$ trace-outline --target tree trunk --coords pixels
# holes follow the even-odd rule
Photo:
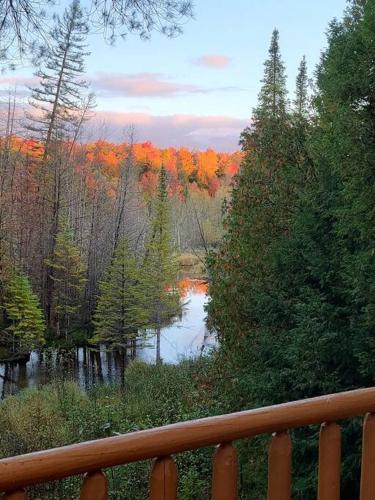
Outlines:
[[[161,358],[160,347],[160,343],[161,331],[160,326],[158,326],[156,332],[156,364],[161,364]]]

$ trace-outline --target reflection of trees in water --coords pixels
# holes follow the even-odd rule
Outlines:
[[[39,352],[34,352],[29,363],[7,363],[0,366],[0,399],[14,393],[23,388],[35,387],[58,380],[71,381],[76,381],[83,387],[87,389],[96,384],[111,383],[119,382],[124,379],[124,373],[129,360],[134,355],[134,349],[114,351],[108,351],[103,348],[96,350],[85,347],[70,349],[49,349]]]
[[[186,277],[179,281],[179,291],[181,299],[184,299],[190,293],[201,295],[205,295],[208,290],[208,285],[207,281]]]
[[[21,364],[14,363],[0,364],[0,399],[8,395],[17,392],[20,388],[37,387],[47,383],[62,380],[78,382],[81,387],[87,389],[94,385],[104,384],[123,383],[125,370],[130,360],[135,358],[138,354],[153,348],[152,336],[148,337],[141,336],[128,346],[116,351],[107,350],[104,345],[96,349],[89,347],[77,347],[70,349],[56,349],[50,348],[33,352],[29,362]],[[179,287],[182,300],[187,305],[193,295],[205,295],[207,291],[207,283],[198,279],[185,278],[180,281]],[[204,351],[210,340],[209,332],[205,331],[201,349],[197,353]],[[176,356],[180,354],[178,345],[175,346]],[[170,339],[163,335],[164,342],[170,343]],[[183,311],[189,311],[189,305]],[[166,327],[175,322],[171,321]]]
[[[7,384],[16,384],[15,380],[12,379],[10,375],[10,368],[9,364],[6,364],[4,368],[4,374],[0,374],[0,384],[2,385],[0,393],[0,399],[2,399],[5,397]]]
[[[133,342],[129,347],[111,351],[102,346],[98,349],[84,347],[69,349],[48,349],[32,353],[29,363],[5,363],[0,366],[0,398],[16,393],[20,389],[31,387],[37,387],[57,380],[74,381],[86,389],[94,385],[117,383],[123,383],[125,371],[130,360],[135,358],[137,354],[137,343]]]

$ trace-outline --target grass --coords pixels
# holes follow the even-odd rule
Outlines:
[[[14,396],[10,396],[0,403],[0,458],[155,427],[177,422],[225,413],[235,410],[231,396],[226,390],[219,363],[214,355],[181,362],[179,365],[150,365],[137,361],[132,362],[126,371],[124,385],[96,386],[86,392],[73,382],[56,381],[39,389],[26,389]],[[236,443],[239,456],[239,499],[244,500],[259,500],[265,498],[267,438],[261,437],[256,439],[242,440]],[[208,448],[178,454],[174,457],[178,467],[179,500],[209,500],[213,449]],[[110,500],[139,500],[148,498],[148,483],[151,461],[144,461],[108,469],[107,474],[109,480]],[[74,477],[29,489],[29,498],[34,500],[45,499],[63,500],[77,498],[82,478]]]
[[[207,416],[220,411],[216,404],[212,379],[212,362],[208,357],[193,361],[186,361],[177,366],[171,365],[151,366],[135,360],[127,369],[124,387],[116,386],[99,386],[85,392],[72,382],[56,382],[36,390],[25,390],[15,396],[8,397],[0,405],[0,427],[1,431],[0,452],[1,458],[93,439],[164,425],[170,423]],[[204,449],[176,455],[179,472],[179,498],[183,500],[204,499],[210,497],[209,489],[211,470],[212,449]],[[107,473],[110,483],[110,499],[138,500],[147,497],[150,461],[136,463],[110,469]],[[30,498],[62,499],[76,498],[81,478],[69,478],[62,481],[30,489]]]

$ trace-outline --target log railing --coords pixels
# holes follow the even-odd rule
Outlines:
[[[375,388],[369,388],[225,415],[201,419],[63,447],[0,460],[0,491],[5,493],[4,498],[10,500],[27,500],[25,487],[84,473],[80,496],[81,500],[106,500],[108,496],[108,483],[103,469],[122,464],[154,458],[150,481],[150,500],[175,500],[177,496],[178,471],[172,455],[178,453],[203,447],[217,445],[213,459],[212,500],[233,500],[237,498],[237,456],[233,441],[262,434],[271,434],[268,465],[268,500],[290,500],[292,469],[291,462],[292,444],[288,429],[321,423],[319,442],[319,459],[318,500],[340,500],[341,432],[337,420],[364,415],[361,471],[360,500],[375,500]]]

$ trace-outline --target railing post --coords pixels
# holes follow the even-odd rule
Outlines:
[[[85,475],[82,485],[80,495],[80,500],[108,500],[108,483],[107,479],[105,475],[102,471],[96,471],[96,472]]]
[[[319,443],[319,460],[318,483],[318,500],[340,500],[340,479],[341,457],[341,427],[335,423],[323,423],[320,428]]]
[[[5,493],[5,495],[1,498],[4,500],[27,500],[27,495],[25,491],[26,490],[21,489],[10,493]]]
[[[236,500],[238,495],[237,490],[238,471],[237,468],[237,451],[231,443],[226,443],[218,446],[215,451],[213,459],[212,495],[212,500]]]
[[[173,459],[170,456],[166,457],[159,458],[154,462],[151,473],[150,486],[150,500],[177,500],[177,468]]]
[[[374,500],[375,492],[375,414],[367,414],[364,420],[363,432],[362,449],[361,479],[360,500]]]
[[[276,433],[272,436],[269,448],[268,465],[268,491],[267,500],[291,500],[291,470],[292,448],[291,439],[288,432],[284,431],[285,432]]]

